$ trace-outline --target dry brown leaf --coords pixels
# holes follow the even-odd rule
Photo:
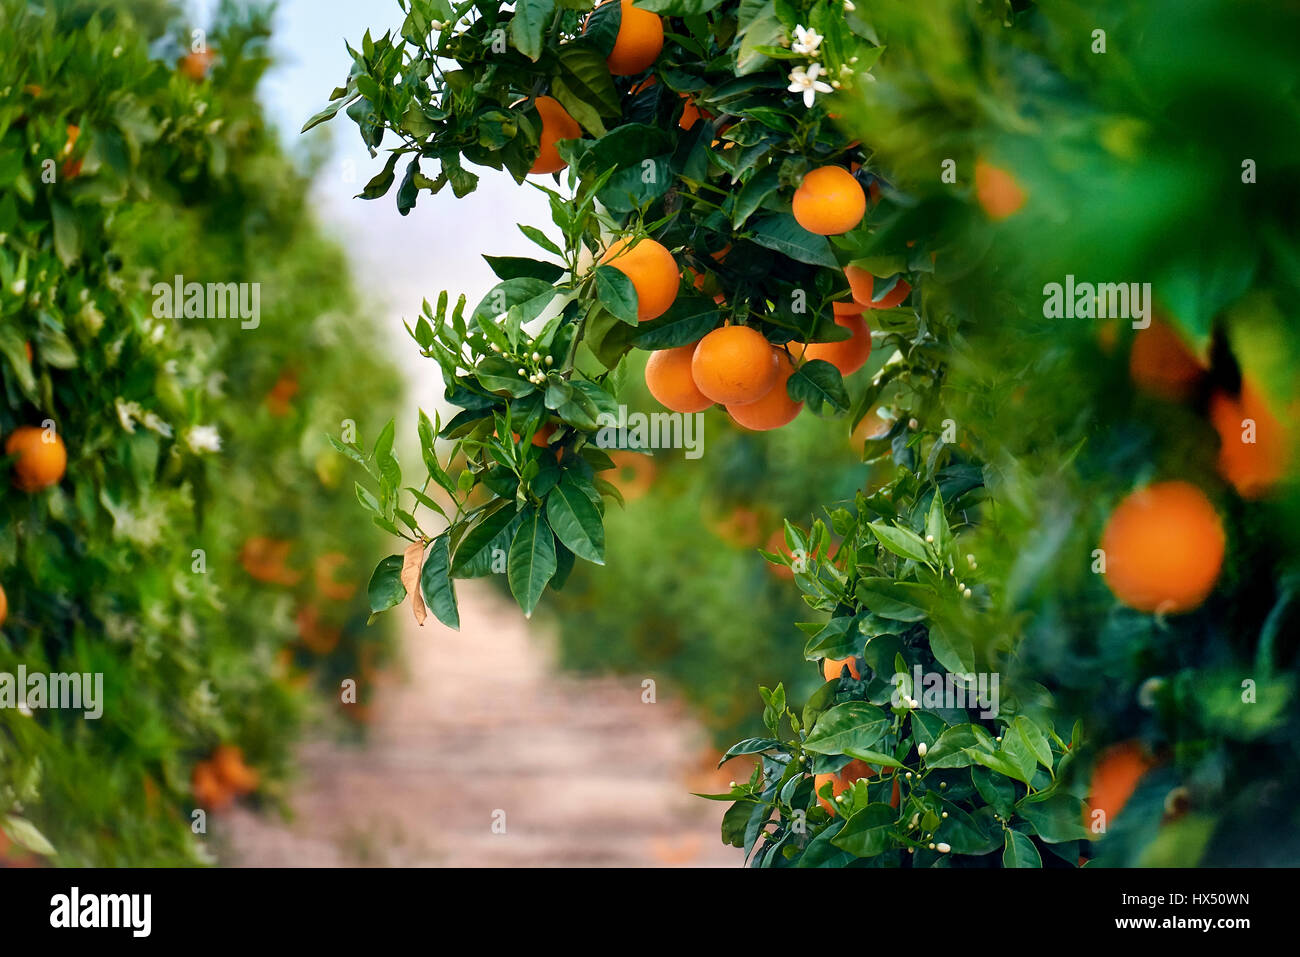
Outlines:
[[[427,616],[427,611],[420,588],[420,577],[424,559],[425,543],[418,541],[406,547],[400,578],[410,597],[412,609],[417,624],[422,626]]]

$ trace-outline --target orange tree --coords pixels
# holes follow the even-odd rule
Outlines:
[[[408,212],[423,189],[469,193],[478,178],[465,164],[506,169],[521,184],[531,173],[564,172],[550,197],[555,239],[526,226],[545,258],[488,258],[502,281],[475,309],[427,307],[411,333],[442,369],[455,418],[420,425],[429,480],[402,492],[388,432],[371,452],[344,446],[380,483],[361,500],[412,545],[379,565],[370,589],[375,612],[399,603],[422,565],[415,597],[454,624],[454,578],[486,571],[494,553],[506,554],[510,587],[527,613],[579,558],[602,562],[606,448],[625,437],[600,429],[628,350],[688,350],[650,364],[649,391],[678,412],[720,402],[740,425],[776,426],[807,412],[844,414],[850,427],[883,406],[889,429],[865,442],[864,457],[889,477],[786,527],[784,564],[813,612],[800,627],[826,681],[803,702],[762,688],[764,735],[737,743],[726,756],[762,755],[754,776],[730,790],[722,835],[762,866],[1072,866],[1089,858],[1120,864],[1295,858],[1295,848],[1263,836],[1294,831],[1294,689],[1294,498],[1288,498],[1296,339],[1278,306],[1295,289],[1294,244],[1283,239],[1296,153],[1289,138],[1270,139],[1272,116],[1294,113],[1290,15],[1258,9],[1241,18],[1217,0],[1196,2],[1190,31],[1136,52],[1113,39],[1184,18],[1167,4],[1087,13],[1066,5],[944,3],[866,11],[843,3],[646,0],[631,4],[443,4],[411,1],[400,37],[364,38],[347,82],[312,124],[346,109],[369,145],[391,153],[363,196],[388,193]],[[1259,76],[1225,95],[1208,88],[1200,66],[1223,43],[1235,63],[1263,36]],[[1152,297],[1097,309],[1097,286],[1074,288],[1073,281],[1153,284],[1161,317],[1140,333]],[[853,315],[865,316],[884,361],[867,382],[845,384],[861,334]],[[1234,191],[1254,181],[1256,167],[1278,173],[1268,204]],[[1192,120],[1206,105],[1255,155]],[[426,533],[404,497],[445,515],[446,530]],[[683,272],[669,305],[664,251]],[[437,457],[436,437],[454,441],[450,472]],[[619,252],[654,243],[621,269]]]
[[[185,70],[193,35],[166,3],[143,3],[102,11],[78,3],[43,9],[7,0],[0,4],[0,274],[5,292],[0,304],[0,672],[4,677],[0,735],[0,863],[35,852],[66,865],[179,865],[211,860],[216,820],[196,834],[192,812],[218,812],[240,794],[271,805],[278,800],[311,663],[335,702],[342,676],[365,682],[366,665],[378,660],[379,636],[364,637],[364,578],[346,556],[373,545],[379,533],[332,518],[354,503],[323,433],[393,395],[390,371],[366,356],[336,249],[322,240],[305,209],[306,182],[284,157],[252,94],[265,66],[266,16],[225,5],[208,31],[202,71]],[[179,274],[188,281],[261,283],[260,322],[246,329],[239,319],[160,316],[155,285]],[[19,670],[103,676],[102,714],[93,719],[20,693],[12,681]]]

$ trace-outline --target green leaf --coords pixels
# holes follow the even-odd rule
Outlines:
[[[814,414],[821,414],[824,407],[836,413],[846,413],[850,407],[850,399],[841,374],[837,368],[825,360],[816,359],[803,363],[788,380],[787,391],[791,398],[804,402]]]
[[[406,598],[407,592],[401,580],[401,572],[404,560],[400,553],[383,558],[376,567],[369,582],[367,590],[371,612],[376,614],[398,605]]]
[[[545,33],[554,15],[555,5],[554,0],[517,0],[511,22],[511,34],[514,47],[535,63],[540,57],[544,44]]]
[[[426,605],[442,623],[458,631],[460,623],[457,599],[451,576],[451,562],[449,544],[449,533],[445,532],[431,543],[425,555],[419,583],[421,594]]]
[[[1004,868],[1041,868],[1042,864],[1040,854],[1030,838],[1021,832],[1008,828],[1005,832],[1005,842],[1002,863]]]
[[[827,238],[813,233],[801,227],[791,214],[769,214],[752,223],[752,238],[754,242],[803,263],[834,268],[839,267]]]
[[[488,507],[471,530],[461,540],[455,550],[452,570],[455,577],[461,577],[467,567],[474,564],[490,550],[493,542],[515,517],[516,513],[513,503],[501,500]]]
[[[897,555],[924,563],[930,560],[930,554],[924,541],[915,533],[897,526],[889,526],[879,521],[868,525],[874,536],[890,551]]]
[[[899,582],[884,578],[868,578],[860,581],[856,589],[856,596],[869,610],[883,618],[908,622],[920,621],[928,617],[928,610],[934,599],[934,592],[926,586],[916,582]]]
[[[621,321],[635,327],[638,323],[638,298],[635,287],[630,278],[615,266],[601,265],[596,267],[595,273],[597,296],[602,305],[613,315]]]
[[[945,807],[949,814],[934,833],[934,841],[949,843],[952,853],[976,855],[986,854],[996,849],[1002,841],[1001,830],[994,820],[991,808],[982,808],[972,814],[949,802]]]
[[[1000,751],[991,753],[983,750],[975,749],[967,752],[972,760],[996,772],[1020,781],[1027,785],[1031,783],[1032,773],[1026,769],[1008,753]]]
[[[508,580],[511,591],[526,615],[530,617],[547,585],[557,569],[557,564],[554,535],[537,508],[530,505],[524,512],[509,553],[507,562]]]
[[[557,264],[520,257],[483,255],[483,257],[497,277],[503,280],[523,278],[537,279],[550,284],[560,279],[565,273],[565,268]]]
[[[891,846],[891,831],[897,821],[897,811],[886,803],[870,803],[855,811],[832,842],[836,846],[848,851],[860,858],[874,857],[886,851]]]
[[[869,749],[883,737],[890,723],[885,713],[875,706],[865,701],[851,701],[835,706],[821,715],[804,745],[806,750],[823,754],[846,754],[846,747],[861,750]]]
[[[1022,715],[1015,718],[1008,731],[1018,737],[1035,757],[1037,761],[1050,771],[1053,765],[1051,747],[1045,735],[1032,720]]]
[[[781,748],[781,742],[774,738],[760,738],[754,737],[745,739],[730,747],[718,763],[719,768],[729,759],[736,756],[753,754]]]
[[[647,350],[656,350],[672,348],[696,342],[718,325],[720,316],[717,304],[710,298],[684,293],[678,297],[667,311],[656,319],[640,324],[639,331],[631,341],[635,347]]]
[[[970,724],[953,726],[944,731],[928,752],[925,759],[928,768],[955,768],[966,767],[975,762],[974,754],[985,752],[983,743]]]
[[[929,641],[931,652],[939,663],[948,671],[954,674],[969,674],[975,671],[973,646],[965,633],[932,620],[929,631]]]
[[[545,499],[546,519],[558,539],[577,556],[599,565],[604,564],[605,539],[602,519],[591,499],[567,473],[564,478]]]
[[[1078,839],[1087,839],[1089,834],[1082,824],[1085,807],[1080,799],[1064,792],[1056,792],[1045,800],[1035,802],[1032,796],[1021,801],[1016,808],[1016,812],[1029,823],[1045,843],[1061,843]]]

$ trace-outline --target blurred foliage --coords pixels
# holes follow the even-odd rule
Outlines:
[[[373,550],[378,533],[340,519],[356,502],[326,437],[399,396],[394,373],[366,350],[370,337],[348,286],[342,253],[320,236],[306,201],[307,182],[283,153],[252,94],[269,61],[267,13],[223,2],[210,29],[196,36],[175,7],[161,3],[35,5],[8,0],[0,4],[0,368],[4,388],[0,434],[50,419],[68,449],[67,474],[56,486],[30,495],[11,486],[7,458],[0,502],[0,583],[8,598],[8,617],[0,628],[0,671],[104,673],[104,716],[88,721],[77,711],[0,709],[0,826],[20,848],[40,846],[32,827],[53,845],[52,862],[69,865],[180,865],[212,860],[204,837],[191,832],[192,768],[222,743],[236,744],[262,777],[257,802],[279,803],[291,742],[314,682],[326,707],[338,708],[340,680],[357,679],[359,703],[343,710],[364,720],[371,678],[385,656],[385,633],[364,630],[368,610],[357,556]],[[237,318],[160,318],[154,285],[185,282],[260,283],[260,323],[246,329]]]

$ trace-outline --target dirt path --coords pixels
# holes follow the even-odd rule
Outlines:
[[[300,753],[301,775],[289,798],[296,816],[288,825],[240,809],[218,824],[230,862],[248,866],[741,866],[740,851],[720,845],[717,828],[726,805],[691,797],[688,790],[726,789],[725,771],[712,775],[698,764],[705,743],[683,710],[671,703],[642,704],[639,680],[577,679],[555,674],[548,649],[514,608],[483,582],[466,582],[461,597],[462,632],[450,632],[432,619],[421,629],[411,624],[403,633],[407,678],[390,682],[377,693],[370,737],[364,747],[317,739],[305,745]]]

